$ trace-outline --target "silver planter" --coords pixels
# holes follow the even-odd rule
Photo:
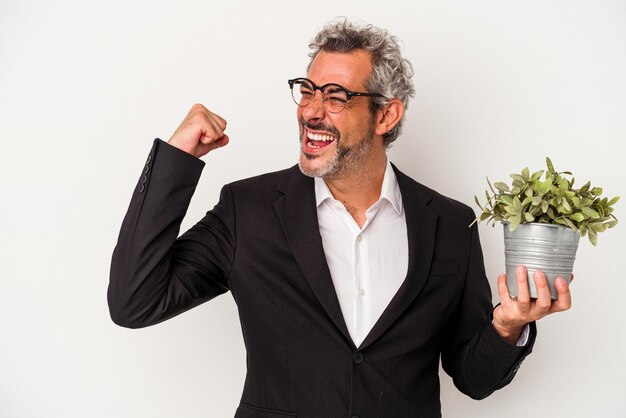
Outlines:
[[[504,231],[505,257],[507,284],[510,293],[513,297],[518,294],[515,269],[519,265],[525,265],[528,273],[530,296],[536,299],[537,293],[532,274],[537,270],[543,271],[547,279],[552,299],[557,300],[557,294],[554,282],[557,277],[563,277],[569,285],[580,234],[568,227],[554,224],[536,223],[520,224],[515,231],[511,232],[509,228],[509,223],[503,221]]]

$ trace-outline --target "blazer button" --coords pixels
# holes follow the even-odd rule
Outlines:
[[[150,165],[148,164],[145,165],[144,174],[148,174],[148,173],[150,170]]]
[[[143,175],[141,182],[143,184],[145,184],[147,180],[147,175]]]
[[[361,417],[355,415],[350,418],[359,418]]]
[[[358,365],[362,364],[364,360],[364,355],[361,353],[363,352],[356,352],[355,354],[354,352],[353,359],[354,363]]]
[[[139,192],[142,193],[144,192],[145,188],[144,184],[142,184],[141,183]]]
[[[145,163],[150,163],[152,159],[152,155],[150,153],[147,159],[147,162]]]

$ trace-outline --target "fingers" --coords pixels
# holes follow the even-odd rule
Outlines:
[[[571,296],[568,284],[562,277],[557,277],[555,281],[555,286],[557,291],[558,299],[552,303],[549,313],[558,312],[564,311],[570,309],[571,305]]]
[[[512,301],[509,291],[508,287],[506,283],[506,275],[502,272],[498,277],[497,281],[497,285],[500,301],[503,304],[508,304]]]
[[[197,157],[201,157],[213,149],[221,147],[225,145],[229,142],[229,137],[223,133],[227,124],[225,119],[209,110],[201,104],[194,104],[184,120],[170,139],[169,143],[174,146]]]
[[[520,265],[516,267],[517,295],[517,300],[518,304],[522,310],[528,310],[531,304],[529,287],[528,282],[528,278],[526,266]]]
[[[203,143],[207,144],[217,140],[223,136],[226,125],[225,119],[207,109],[207,108],[200,104],[196,104],[191,109],[187,117],[188,123],[191,125],[197,125],[203,135],[199,138]]]
[[[535,302],[535,306],[536,314],[542,317],[546,315],[550,309],[552,305],[552,299],[550,291],[546,277],[544,272],[540,270],[534,271],[533,278],[537,292],[537,297]]]

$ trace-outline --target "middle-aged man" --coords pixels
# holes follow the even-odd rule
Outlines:
[[[133,328],[156,324],[230,290],[238,307],[247,353],[247,377],[236,417],[440,417],[438,359],[459,390],[480,400],[510,382],[533,345],[536,333],[534,321],[571,305],[566,281],[557,279],[558,300],[552,302],[543,273],[537,273],[538,299],[530,300],[524,267],[517,268],[519,294],[510,298],[503,275],[497,279],[501,304],[493,309],[476,226],[467,228],[475,216],[469,207],[445,197],[407,177],[387,160],[386,149],[398,136],[409,96],[413,95],[411,64],[401,57],[397,39],[378,28],[339,21],[326,25],[311,42],[312,56],[306,77],[288,80],[297,108],[301,154],[298,166],[226,185],[215,208],[178,239],[179,228],[205,163],[197,158],[228,143],[225,119],[196,104],[167,143],[157,139],[153,145],[123,224],[113,257],[108,298],[112,318],[117,324]]]

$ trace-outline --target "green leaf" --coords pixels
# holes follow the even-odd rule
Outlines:
[[[606,224],[599,222],[596,222],[589,224],[590,229],[591,229],[597,232],[603,232],[606,230],[607,226]]]
[[[550,179],[548,179],[541,183],[540,184],[540,192],[539,194],[543,195],[549,192],[553,186],[552,187],[552,183]]]
[[[581,222],[585,220],[585,216],[580,212],[577,212],[571,215],[570,214],[570,218],[577,222]]]
[[[594,187],[591,191],[591,193],[597,196],[600,196],[602,194],[603,190],[601,187]]]
[[[530,176],[530,181],[533,182],[537,181],[543,175],[544,171],[543,169],[532,174],[531,178]]]
[[[546,164],[550,173],[555,174],[556,174],[556,172],[554,168],[553,164],[550,158],[548,157],[546,157]]]
[[[479,209],[480,207],[482,211],[483,210],[483,206],[480,203],[477,197],[478,196],[474,196],[475,202],[479,207]]]
[[[561,195],[561,191],[558,187],[553,184],[550,184],[549,191],[556,195]]]
[[[535,196],[531,199],[533,207],[534,206],[537,206],[541,204],[542,200],[541,196]]]
[[[621,196],[617,196],[613,198],[608,202],[608,206],[612,206],[619,201],[620,197]]]
[[[512,215],[517,215],[521,212],[513,206],[505,206],[504,209],[506,212]]]
[[[566,212],[566,213],[570,213],[572,209],[569,203],[566,198],[562,198],[561,201],[562,205]]]
[[[575,208],[580,208],[581,204],[581,202],[579,198],[575,196],[573,196],[572,198],[571,196],[572,204],[573,202]]]
[[[514,173],[509,176],[514,180],[516,180],[523,183],[526,181],[526,178],[525,178],[521,175]]]
[[[513,205],[513,198],[509,195],[500,195],[501,200],[507,205]]]
[[[522,206],[526,206],[532,202],[532,197],[526,197],[522,202]]]
[[[565,224],[571,228],[571,229],[576,230],[577,230],[576,226],[572,223],[570,219],[566,218],[563,218],[565,222]]]
[[[518,187],[516,186],[512,188],[510,192],[513,195],[518,195],[518,197],[521,193],[521,189]]]
[[[521,174],[524,180],[528,180],[530,175],[529,176],[529,171],[528,167],[525,167],[522,171],[522,173]]]
[[[593,219],[599,219],[600,217],[599,213],[589,207],[583,207],[582,206],[581,211],[586,217]]]
[[[592,245],[596,246],[597,244],[597,234],[594,230],[590,229],[588,229],[588,237]]]
[[[574,230],[578,230],[577,229],[573,223],[567,218],[562,217],[555,220],[555,223],[562,225],[567,226]]]
[[[543,213],[547,213],[547,212],[549,208],[549,204],[546,200],[542,200],[540,205]]]
[[[481,220],[479,221],[483,221],[487,219],[491,216],[491,213],[486,211],[482,212],[479,219]]]
[[[583,193],[589,190],[591,184],[590,181],[588,182],[584,185],[581,187],[580,192]]]
[[[518,227],[521,222],[521,216],[519,215],[515,215],[517,216],[514,216],[509,219],[510,225],[510,230],[513,231]]]
[[[534,217],[531,213],[527,212],[525,212],[524,215],[526,222],[531,223],[532,221],[533,223],[535,219]]]
[[[502,182],[495,182],[494,185],[496,188],[497,189],[502,192],[509,192],[510,190],[508,185]]]
[[[513,199],[513,204],[515,208],[518,212],[519,214],[522,210],[522,204],[520,200],[516,195]]]
[[[490,181],[489,180],[487,176],[486,178],[487,182],[492,193],[495,195],[496,193]]]

